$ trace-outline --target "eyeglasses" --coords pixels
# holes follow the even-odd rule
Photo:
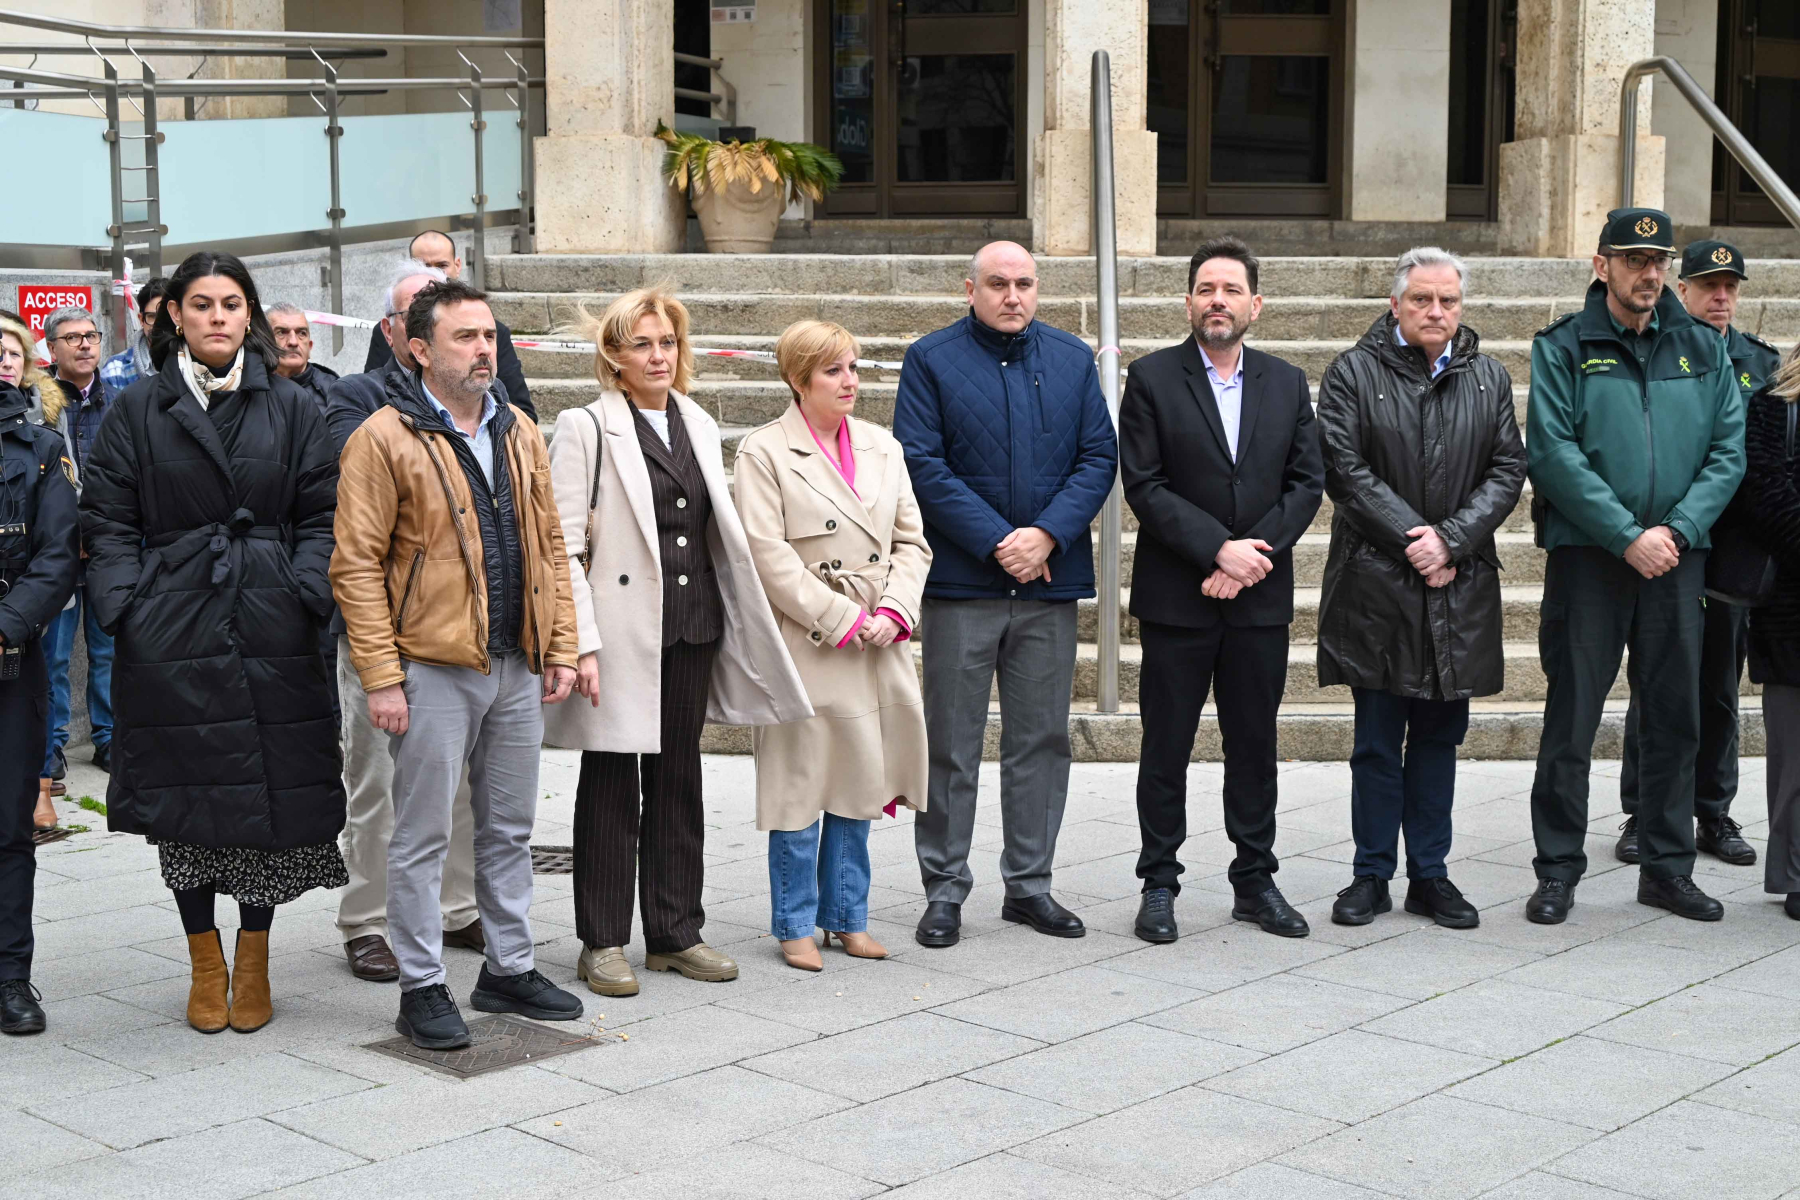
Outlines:
[[[1663,254],[1627,253],[1616,253],[1608,256],[1621,259],[1631,271],[1642,271],[1653,266],[1657,269],[1666,271],[1672,261],[1672,256]]]
[[[71,348],[82,346],[97,346],[101,341],[101,334],[95,330],[84,333],[72,333],[61,335],[54,339],[61,342]]]

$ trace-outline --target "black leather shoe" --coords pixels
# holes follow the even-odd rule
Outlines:
[[[56,746],[53,751],[53,760],[47,776],[53,780],[60,781],[66,777],[67,767],[66,755],[62,746]]]
[[[1525,913],[1528,920],[1542,924],[1559,924],[1565,921],[1569,910],[1572,906],[1575,886],[1558,879],[1540,878],[1536,889],[1527,902]]]
[[[915,939],[920,945],[930,948],[943,948],[953,946],[960,940],[960,905],[954,902],[934,901],[929,903],[915,930]]]
[[[110,774],[110,743],[95,746],[91,762],[103,772]]]
[[[1787,893],[1784,903],[1784,911],[1790,919],[1800,920],[1800,892]]]
[[[493,1013],[514,1013],[537,1020],[548,1021],[575,1020],[583,1014],[583,1003],[571,993],[559,988],[535,969],[511,976],[493,975],[484,962],[470,997],[471,1006],[479,1011]]]
[[[1134,928],[1135,935],[1144,941],[1156,944],[1174,943],[1178,938],[1178,928],[1173,911],[1173,894],[1170,888],[1154,887],[1143,892]]]
[[[1696,822],[1696,847],[1728,864],[1744,866],[1756,864],[1757,852],[1741,835],[1741,826],[1728,816],[1721,816],[1717,821],[1701,819]]]
[[[1431,917],[1438,925],[1449,928],[1475,928],[1480,922],[1478,911],[1448,879],[1440,878],[1410,880],[1404,904],[1405,912]]]
[[[1615,846],[1615,857],[1624,864],[1638,864],[1640,856],[1636,816],[1628,816],[1620,827],[1620,835]]]
[[[45,1014],[39,1003],[41,996],[27,979],[0,980],[0,1033],[17,1036],[41,1033],[47,1028]]]
[[[1340,891],[1332,909],[1332,922],[1343,925],[1358,926],[1371,923],[1376,915],[1391,912],[1392,906],[1388,881],[1372,875],[1358,875],[1350,886]]]
[[[1646,876],[1640,877],[1637,895],[1638,903],[1665,909],[1684,918],[1703,921],[1721,921],[1724,911],[1722,903],[1706,895],[1693,881],[1692,877],[1684,875],[1661,879],[1654,879]]]
[[[1056,901],[1048,892],[1021,898],[1009,898],[1004,901],[1001,912],[1002,919],[1013,923],[1026,924],[1041,933],[1056,937],[1077,938],[1085,935],[1086,929],[1081,919]]]
[[[1277,887],[1271,886],[1252,896],[1235,898],[1231,916],[1237,920],[1255,922],[1266,932],[1280,936],[1297,938],[1309,936],[1310,928],[1305,918],[1290,905]]]
[[[395,1027],[398,1032],[411,1039],[416,1046],[425,1049],[453,1049],[470,1045],[471,1036],[447,987],[439,984],[402,992],[400,1010]]]

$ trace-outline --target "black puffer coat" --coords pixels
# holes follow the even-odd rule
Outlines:
[[[336,458],[319,405],[292,382],[272,374],[254,353],[246,355],[240,391],[214,395],[209,413],[187,392],[174,354],[157,374],[132,385],[114,402],[88,461],[81,506],[90,598],[102,627],[115,636],[113,762],[108,797],[109,829],[204,846],[278,850],[329,842],[344,824],[345,804],[331,691],[319,647],[319,631],[333,604],[328,576],[337,472]]]
[[[1750,399],[1746,423],[1747,471],[1740,495],[1747,501],[1746,522],[1758,541],[1773,553],[1778,572],[1775,598],[1768,605],[1749,610],[1750,674],[1755,683],[1800,686],[1800,459],[1787,454],[1788,424],[1795,404],[1764,389]]]
[[[1434,381],[1421,350],[1396,344],[1394,316],[1389,312],[1327,370],[1320,390],[1317,414],[1326,466],[1326,490],[1336,505],[1319,622],[1318,674],[1321,685],[1344,684],[1423,699],[1463,699],[1497,693],[1503,685],[1504,663],[1500,565],[1493,535],[1520,499],[1527,466],[1508,373],[1497,361],[1478,353],[1479,337],[1465,325],[1452,341],[1452,360]],[[1445,588],[1432,589],[1406,558],[1408,528],[1433,525],[1449,547],[1458,577]]]

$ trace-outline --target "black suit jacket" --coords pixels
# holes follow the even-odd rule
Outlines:
[[[522,410],[534,424],[540,419],[531,399],[529,389],[508,326],[496,320],[497,332],[497,352],[494,375],[504,384],[507,399]],[[392,350],[379,330],[372,331],[364,368],[364,374],[380,371],[394,361]]]
[[[1286,625],[1293,619],[1292,549],[1319,509],[1324,485],[1322,459],[1307,379],[1301,368],[1247,346],[1241,351],[1244,376],[1237,459],[1233,460],[1200,350],[1192,337],[1133,362],[1121,404],[1119,436],[1123,492],[1140,522],[1131,588],[1130,612],[1141,620],[1183,627]],[[1229,602],[1205,597],[1201,589],[1225,540],[1261,539],[1273,547],[1271,572]]]

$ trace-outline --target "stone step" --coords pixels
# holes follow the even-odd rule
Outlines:
[[[1351,755],[1354,727],[1353,707],[1348,701],[1282,705],[1277,718],[1277,757],[1287,761],[1344,761]],[[1485,700],[1472,702],[1470,728],[1458,755],[1463,761],[1535,759],[1542,727],[1542,705]],[[1074,705],[1069,724],[1072,753],[1077,762],[1139,762],[1142,734],[1136,705],[1124,705],[1119,713],[1101,714],[1089,702]],[[1617,759],[1622,756],[1625,702],[1609,702],[1593,747],[1595,759]],[[1740,720],[1740,753],[1747,757],[1765,754],[1765,731],[1760,697],[1745,697]],[[750,754],[750,732],[748,728],[708,725],[701,746],[708,753]],[[1191,760],[1197,762],[1222,761],[1223,755],[1215,708],[1209,704],[1203,712]],[[988,714],[983,761],[998,761],[1001,718],[996,708]]]

